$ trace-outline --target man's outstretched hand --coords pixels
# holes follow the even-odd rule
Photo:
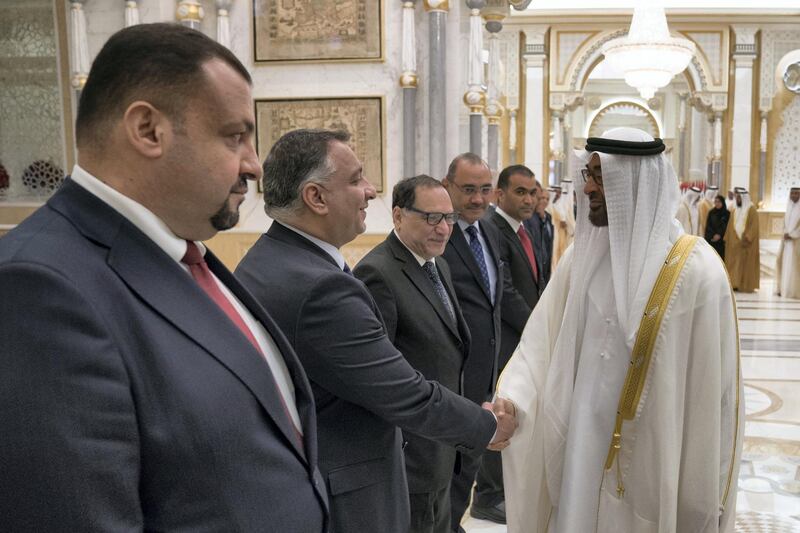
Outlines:
[[[497,419],[497,430],[494,438],[487,447],[488,450],[498,451],[502,450],[509,445],[509,440],[518,426],[516,418],[516,409],[514,404],[509,400],[501,398],[496,398],[493,403],[487,402],[482,403],[482,407],[493,412]]]

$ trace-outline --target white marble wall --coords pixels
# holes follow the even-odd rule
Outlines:
[[[402,93],[398,81],[401,71],[400,57],[401,41],[401,2],[397,0],[384,0],[385,20],[384,30],[385,60],[381,62],[348,63],[258,64],[253,63],[252,0],[234,0],[230,15],[232,50],[250,70],[254,81],[253,90],[254,98],[287,97],[384,96],[386,112],[386,180],[384,193],[371,203],[367,218],[367,233],[387,233],[391,228],[391,189],[402,175]],[[446,78],[448,94],[446,136],[447,160],[468,149],[468,135],[465,131],[463,96],[466,86],[466,67],[463,42],[468,32],[468,10],[459,2],[451,2],[447,22],[447,71],[434,74]],[[428,82],[430,78],[428,56],[428,14],[423,10],[422,0],[417,0],[416,7],[417,58],[419,81],[417,100],[417,172],[442,177],[447,169],[429,169],[428,128]],[[89,0],[86,4],[88,38],[91,58],[95,56],[109,36],[123,27],[125,1]],[[262,231],[269,223],[257,194],[252,190],[242,208],[242,220],[235,231]],[[140,18],[142,23],[175,20],[175,0],[139,0]],[[201,0],[206,13],[201,29],[210,36],[215,36],[216,16],[213,0]]]

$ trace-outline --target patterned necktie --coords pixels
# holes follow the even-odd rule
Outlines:
[[[452,303],[439,276],[437,269],[433,261],[427,261],[423,264],[423,268],[427,274],[433,285],[435,292],[444,305],[454,325],[456,323],[456,319]]]
[[[522,224],[521,224],[518,229],[517,233],[519,237],[524,250],[532,268],[534,280],[538,280],[538,269],[532,243],[528,234]]]
[[[192,276],[197,283],[238,328],[262,356],[264,355],[252,332],[230,301],[223,293],[214,278],[197,245],[191,241],[187,241],[187,250],[181,261],[188,266]],[[290,414],[280,389],[275,382],[275,388],[281,401],[283,409],[295,433],[301,448],[303,448],[302,434]],[[270,376],[274,379],[270,368]]]
[[[465,229],[470,238],[470,242],[469,243],[471,251],[478,266],[485,289],[490,292],[490,287],[488,271],[484,257],[483,249],[478,237],[476,228],[474,225],[470,225]]]

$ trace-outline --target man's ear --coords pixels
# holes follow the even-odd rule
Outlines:
[[[402,219],[402,215],[401,208],[397,206],[396,206],[392,208],[392,218],[394,225],[396,229],[399,225]]]
[[[164,114],[147,101],[135,101],[129,105],[124,114],[122,122],[126,141],[131,147],[142,156],[149,158],[158,158],[164,154],[165,143],[173,132],[173,124]]]
[[[329,192],[320,185],[313,182],[309,182],[303,186],[300,195],[303,202],[310,211],[318,215],[326,215],[329,211],[325,195]]]

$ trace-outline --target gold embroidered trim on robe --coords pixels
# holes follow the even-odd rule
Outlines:
[[[672,247],[663,265],[649,297],[644,313],[639,325],[629,367],[619,401],[614,431],[605,464],[606,471],[612,467],[621,447],[623,419],[632,420],[635,415],[645,382],[658,332],[668,304],[679,276],[698,238],[691,235],[682,235]],[[621,498],[624,494],[624,490],[617,460],[618,471],[617,476],[617,493]]]

